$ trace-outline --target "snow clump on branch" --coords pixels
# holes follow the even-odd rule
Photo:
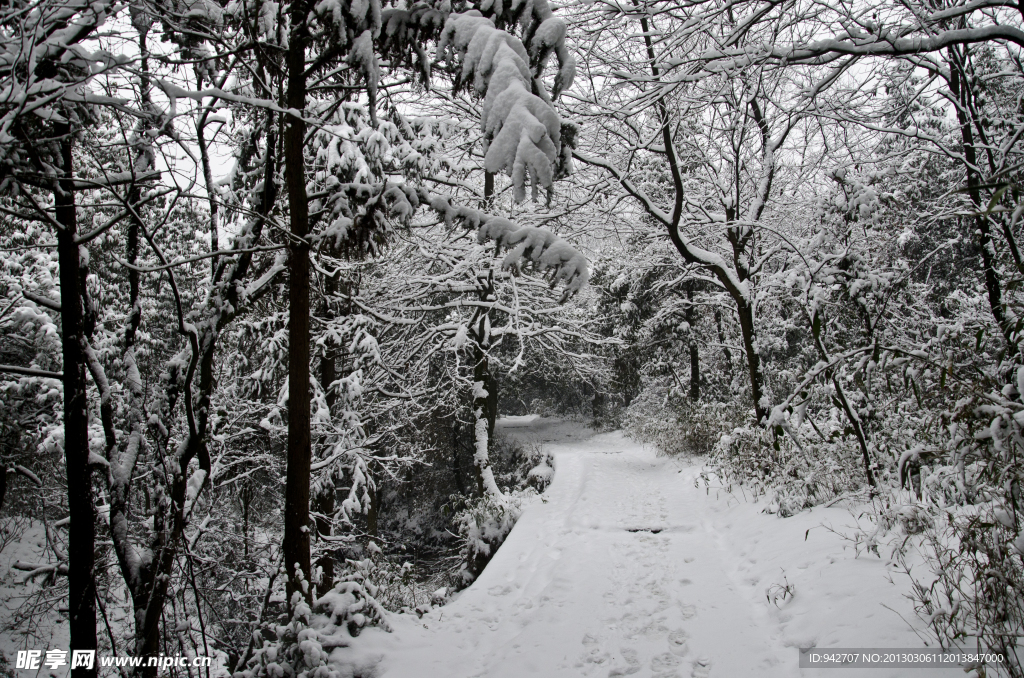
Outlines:
[[[314,11],[321,21],[335,30],[340,45],[348,50],[348,63],[365,78],[369,114],[372,122],[376,122],[375,108],[378,82],[380,77],[377,56],[374,46],[374,41],[380,34],[382,23],[382,12],[379,0],[319,0],[315,6]]]
[[[492,173],[506,172],[513,180],[515,201],[525,200],[525,184],[528,176],[532,185],[532,197],[536,200],[539,186],[551,191],[559,158],[563,155],[560,119],[545,91],[535,80],[530,64],[539,64],[538,73],[555,42],[564,51],[565,25],[554,16],[540,25],[528,51],[520,39],[499,28],[476,9],[448,17],[437,48],[438,60],[446,59],[451,63],[461,58],[462,70],[457,83],[468,86],[471,82],[475,94],[483,98],[482,125],[486,145],[485,170]],[[559,76],[553,93],[555,97],[571,80],[571,74]]]
[[[392,185],[382,193],[392,216],[407,221],[421,204],[429,205],[451,227],[457,220],[469,228],[476,228],[478,243],[494,242],[498,251],[505,247],[509,250],[502,263],[502,269],[521,270],[523,261],[530,263],[540,272],[552,271],[551,287],[561,282],[566,285],[561,301],[566,300],[585,286],[589,279],[589,264],[585,256],[567,242],[546,229],[531,227],[519,227],[508,219],[488,214],[470,207],[453,205],[448,197],[431,193],[427,190],[406,185]]]
[[[552,52],[556,55],[559,65],[552,90],[552,98],[556,98],[572,84],[575,74],[575,62],[565,43],[566,25],[563,20],[555,16],[546,0],[511,0],[507,3],[502,0],[483,0],[480,7],[481,11],[490,17],[498,28],[504,28],[518,24],[522,27],[523,41],[530,45],[530,58],[535,77],[540,77]]]
[[[505,247],[510,249],[502,263],[502,268],[519,270],[521,260],[528,260],[541,270],[554,270],[552,285],[560,281],[566,281],[566,296],[573,294],[585,284],[589,277],[588,263],[585,257],[567,242],[546,229],[531,227],[519,227],[506,219],[493,216],[478,228],[478,241],[482,244],[490,240],[494,240],[498,249]]]

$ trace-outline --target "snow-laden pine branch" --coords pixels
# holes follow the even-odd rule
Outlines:
[[[495,27],[495,23],[475,10],[450,15],[437,46],[438,60],[461,61],[460,84],[472,87],[475,94],[483,99],[481,123],[487,145],[484,166],[487,172],[496,173],[505,172],[513,179],[515,200],[525,200],[525,184],[529,178],[535,200],[540,186],[551,191],[560,160],[569,160],[562,143],[561,121],[548,96],[531,71],[530,62],[543,62],[542,55],[557,45],[564,49],[564,24],[555,18],[541,25],[528,50],[520,39]],[[556,82],[554,96],[571,82],[571,72],[567,69]]]

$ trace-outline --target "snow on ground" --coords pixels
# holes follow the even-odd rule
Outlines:
[[[665,458],[615,432],[581,439],[581,427],[537,418],[520,430],[527,439],[545,443],[555,456],[556,478],[541,500],[527,507],[511,535],[479,579],[453,601],[422,616],[393,615],[394,633],[368,628],[353,646],[359,664],[375,664],[377,678],[502,678],[636,675],[641,678],[832,676],[832,670],[799,670],[797,647],[923,648],[923,644],[904,620],[915,618],[905,595],[910,585],[875,555],[856,555],[841,536],[819,526],[827,524],[840,533],[855,520],[847,508],[823,508],[786,519],[762,513],[763,505],[704,487],[698,462]],[[908,669],[844,669],[843,677],[895,678],[908,675]],[[913,676],[963,676],[961,669],[912,669]]]
[[[53,648],[67,649],[69,645],[69,631],[66,622],[53,605],[43,605],[40,598],[50,597],[39,581],[26,582],[26,572],[14,568],[13,564],[19,561],[27,563],[47,563],[46,533],[42,523],[9,516],[0,518],[0,534],[9,536],[0,552],[0,609],[0,650],[13,667],[17,650],[30,649],[45,650]],[[19,618],[18,611],[25,605],[42,605],[39,609],[46,612],[25,619]]]
[[[501,428],[535,428],[542,419],[539,415],[533,414],[532,415],[512,416],[503,417],[497,420],[496,427]],[[549,422],[557,421],[559,420],[546,420]]]

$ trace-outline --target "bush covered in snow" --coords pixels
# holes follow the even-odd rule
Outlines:
[[[498,486],[512,492],[524,490],[529,486],[534,487],[535,481],[531,482],[531,478],[546,474],[545,468],[550,469],[552,475],[554,466],[553,456],[540,445],[533,443],[523,443],[511,435],[498,430],[492,442],[491,461]],[[535,488],[541,492],[545,488]]]
[[[721,436],[711,451],[706,478],[713,476],[728,489],[742,492],[753,497],[766,497],[768,501],[767,511],[785,517],[864,488],[864,477],[856,448],[848,443],[837,442],[833,444],[810,447],[796,445],[790,437],[776,436],[775,432],[751,426],[740,426]]]
[[[554,462],[551,454],[538,445],[526,445],[498,429],[491,441],[491,465],[496,482],[504,494],[506,500],[488,495],[481,496],[451,495],[443,513],[448,519],[451,530],[458,534],[462,543],[458,580],[451,582],[457,589],[467,585],[477,577],[508,535],[521,513],[522,504],[546,489],[554,475]]]
[[[461,555],[463,562],[461,576],[463,585],[467,585],[476,579],[507,537],[521,514],[521,496],[517,494],[508,494],[504,502],[492,496],[488,495],[467,502],[467,507],[455,515],[454,522],[458,525],[460,535],[465,541]]]
[[[739,403],[724,403],[712,401],[701,401],[694,403],[684,396],[680,397],[676,388],[651,385],[640,393],[621,414],[621,426],[634,439],[657,448],[661,453],[669,455],[707,455],[713,450],[721,432],[732,428],[744,419],[747,413]]]
[[[261,647],[255,650],[245,669],[236,673],[236,678],[351,678],[352,673],[344,664],[330,661],[333,649],[347,647],[366,625],[376,625],[387,628],[386,613],[370,592],[376,588],[371,584],[365,584],[359,567],[351,577],[337,583],[333,589],[320,596],[312,611],[297,590],[293,595],[291,602],[292,614],[288,623],[268,628],[275,640],[264,639]]]
[[[492,554],[511,528],[519,513],[497,511],[496,506],[478,497],[472,461],[474,445],[473,428],[449,419],[438,419],[425,424],[415,439],[425,448],[424,461],[428,464],[409,467],[393,478],[382,479],[380,485],[382,511],[379,526],[381,554],[372,553],[364,549],[352,549],[353,556],[359,560],[370,559],[373,564],[366,573],[367,578],[379,587],[378,600],[389,610],[414,609],[430,601],[431,595],[440,588],[457,590],[469,582],[462,575],[469,551],[481,570],[489,557],[479,559],[475,556],[480,550],[465,547],[478,528],[468,529],[471,522],[487,534],[488,552]],[[505,493],[514,497],[542,492],[554,477],[553,457],[538,445],[524,444],[498,428],[490,440],[490,464],[497,485]],[[506,526],[496,526],[503,521],[510,521]]]

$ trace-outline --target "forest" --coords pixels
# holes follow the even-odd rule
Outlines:
[[[926,645],[950,649],[970,638],[1005,661],[968,667],[974,676],[1024,676],[1024,498],[1024,256],[1017,240],[1024,210],[1024,5],[1012,0],[576,0],[4,0],[0,5],[0,580],[0,675],[26,675],[16,653],[43,646],[135,657],[213,657],[212,667],[159,672],[179,676],[369,678],[344,660],[361,633],[442,608],[478,579],[526,509],[544,502],[563,465],[543,443],[514,435],[500,422],[538,413],[624,436],[665,458],[700,465],[694,484],[754,501],[780,525],[823,507],[848,506],[866,526],[850,539],[861,558],[882,557],[911,582],[904,604]],[[55,676],[157,676],[158,665],[110,669],[64,663]]]

